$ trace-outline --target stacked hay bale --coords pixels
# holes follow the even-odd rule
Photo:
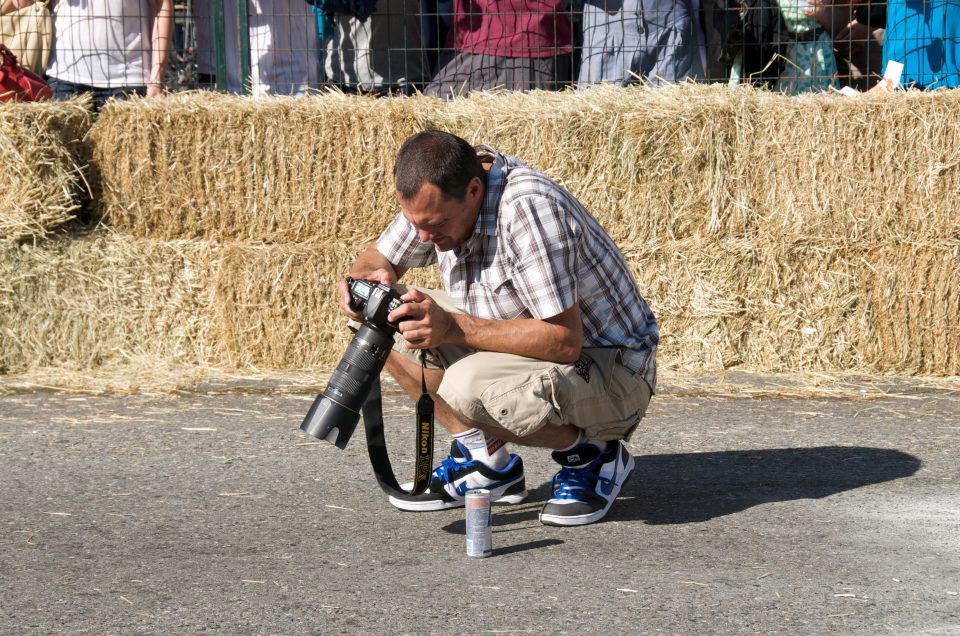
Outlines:
[[[333,291],[360,246],[374,231],[364,219],[343,210],[378,208],[384,222],[392,210],[390,183],[393,156],[403,139],[422,126],[415,100],[352,99],[336,95],[307,99],[246,99],[205,93],[111,103],[101,114],[92,132],[92,174],[96,175],[104,226],[93,234],[0,253],[0,274],[11,282],[0,294],[0,330],[12,335],[0,345],[0,371],[13,372],[55,365],[77,370],[128,364],[177,364],[272,370],[328,367],[346,347]]]
[[[46,364],[89,366],[147,359],[260,370],[328,368],[338,360],[348,341],[336,304],[334,283],[395,212],[391,181],[393,157],[402,140],[416,130],[435,126],[516,155],[564,184],[591,209],[621,247],[661,323],[661,367],[671,374],[738,368],[765,371],[870,371],[880,373],[954,375],[960,372],[959,230],[952,203],[960,192],[960,95],[945,93],[850,99],[832,95],[792,98],[744,89],[687,86],[664,90],[600,89],[574,94],[483,95],[447,103],[424,98],[374,99],[329,95],[306,99],[243,99],[204,94],[113,104],[93,127],[94,162],[100,178],[105,231],[80,241],[3,254],[0,328],[13,335],[0,348],[0,365],[14,371]],[[436,285],[436,273],[428,270],[413,282]]]
[[[0,224],[0,244],[9,246],[14,243],[40,240],[65,223],[73,219],[80,206],[80,194],[85,184],[82,172],[85,156],[83,140],[92,123],[88,100],[71,100],[66,102],[4,103],[0,109]]]

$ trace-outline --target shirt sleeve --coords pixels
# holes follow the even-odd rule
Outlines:
[[[551,196],[531,194],[516,199],[508,204],[511,218],[507,234],[512,256],[512,282],[515,290],[532,316],[542,320],[558,315],[578,302],[577,274],[580,236],[563,207],[562,203]]]
[[[381,234],[376,243],[377,250],[393,264],[399,266],[409,268],[426,266],[436,262],[437,258],[434,246],[431,242],[420,242],[416,228],[401,214],[397,214],[393,220]]]

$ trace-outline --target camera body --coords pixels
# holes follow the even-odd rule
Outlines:
[[[301,429],[316,438],[325,440],[343,449],[352,435],[359,420],[362,407],[379,376],[392,349],[397,328],[395,324],[388,322],[387,316],[404,302],[396,291],[386,285],[364,280],[357,280],[347,277],[351,298],[350,307],[362,314],[364,321],[345,352],[322,394],[317,397],[301,425]]]
[[[350,307],[362,314],[365,323],[384,329],[391,329],[395,332],[397,327],[387,321],[387,315],[405,302],[400,299],[400,295],[387,285],[365,280],[358,280],[346,277],[351,297]]]

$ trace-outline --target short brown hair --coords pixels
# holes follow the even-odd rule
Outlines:
[[[398,153],[393,172],[397,190],[402,198],[409,199],[417,195],[424,182],[428,182],[436,186],[447,196],[460,199],[465,195],[467,187],[474,177],[484,179],[485,173],[475,150],[467,141],[455,135],[437,130],[427,130],[410,136],[402,145]]]

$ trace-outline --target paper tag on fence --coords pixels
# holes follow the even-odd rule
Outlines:
[[[902,63],[891,60],[888,62],[883,76],[885,80],[891,80],[893,84],[893,88],[896,88],[900,86],[900,82],[904,66]]]

